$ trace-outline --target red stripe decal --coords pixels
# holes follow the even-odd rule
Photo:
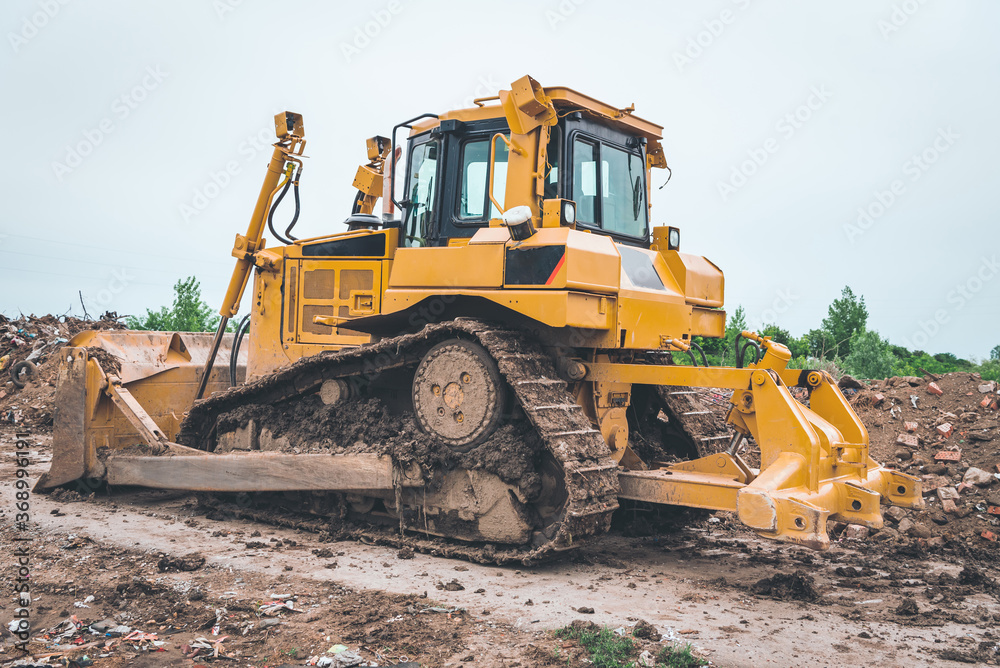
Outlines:
[[[566,253],[564,252],[551,274],[545,283],[545,285],[549,285],[555,280],[556,276],[565,263]]]

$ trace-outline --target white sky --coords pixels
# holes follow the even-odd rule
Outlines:
[[[269,154],[273,113],[287,108],[305,114],[310,159],[303,177],[300,236],[340,231],[355,194],[350,186],[356,166],[365,161],[364,140],[422,112],[453,109],[529,73],[544,85],[567,85],[620,107],[634,102],[637,114],[664,126],[664,144],[674,179],[653,197],[653,221],[682,227],[684,251],[705,255],[726,272],[727,308],[746,307],[752,326],[773,320],[796,335],[817,326],[845,284],[867,298],[871,326],[897,344],[984,358],[1000,340],[1000,267],[993,264],[1000,242],[996,183],[1000,174],[1000,39],[1000,4],[990,1],[848,0],[836,3],[745,0],[646,2],[401,0],[351,3],[178,0],[167,3],[6,0],[0,13],[0,67],[8,157],[0,163],[4,207],[0,219],[0,313],[81,313],[76,291],[83,290],[90,312],[136,313],[171,302],[173,282],[192,273],[201,278],[205,300],[218,307],[233,263],[229,253],[235,233],[245,231]],[[195,190],[215,196],[186,221],[181,207],[195,205]],[[229,163],[239,171],[219,190],[210,175]],[[859,206],[876,213],[865,229],[857,225]],[[377,18],[367,46],[355,36]],[[85,158],[66,157],[81,142]],[[926,150],[928,162],[911,161]]]

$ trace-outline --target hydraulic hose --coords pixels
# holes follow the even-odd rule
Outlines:
[[[292,242],[279,234],[275,229],[273,225],[273,218],[276,210],[291,185],[292,181],[287,179],[280,193],[272,205],[268,215],[268,228],[271,233],[277,240],[286,245],[290,245]]]
[[[231,386],[237,386],[237,371],[239,351],[241,346],[242,339],[249,327],[249,322],[251,315],[247,314],[240,322],[237,327],[234,337],[230,358],[230,376]]]
[[[704,367],[708,367],[707,358],[701,346],[693,341],[690,343],[690,347],[694,349],[699,353],[702,360],[702,364]],[[697,362],[695,362],[695,366],[697,366]]]
[[[742,342],[740,337],[737,337],[734,342],[736,351],[736,360],[737,368],[744,368],[744,359],[747,349],[753,348],[754,353],[754,358],[753,363],[757,363],[761,357],[761,349],[754,341],[748,340]]]
[[[285,231],[285,236],[292,241],[297,241],[296,237],[292,236],[291,232],[296,224],[299,217],[300,211],[299,181],[302,169],[300,165],[292,182],[294,193],[295,211],[292,219]]]

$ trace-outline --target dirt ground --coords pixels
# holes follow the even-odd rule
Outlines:
[[[397,665],[405,660],[424,666],[586,666],[575,643],[560,640],[550,632],[579,618],[628,631],[640,618],[656,626],[665,642],[691,642],[699,655],[720,666],[918,666],[997,663],[1000,605],[996,551],[973,552],[956,540],[933,548],[926,539],[902,536],[896,541],[840,540],[825,554],[755,538],[724,513],[671,532],[638,537],[614,532],[555,562],[529,568],[487,566],[355,541],[332,541],[322,534],[233,519],[209,520],[197,499],[189,494],[126,490],[84,498],[75,493],[31,496],[31,520],[23,532],[14,520],[14,433],[4,428],[0,442],[0,478],[4,485],[2,558],[5,582],[16,581],[18,548],[26,545],[30,555],[32,655],[88,656],[96,666],[281,665],[304,665],[343,644],[371,665]],[[47,435],[32,435],[29,474],[33,479],[46,468],[50,453]],[[5,634],[0,665],[22,657],[12,636]],[[7,626],[18,600],[7,587],[0,611]],[[88,631],[99,621],[98,629],[129,627],[115,638]],[[62,640],[55,637],[71,628],[74,617],[82,626]]]

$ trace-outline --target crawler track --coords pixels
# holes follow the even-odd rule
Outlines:
[[[390,370],[415,366],[430,347],[450,338],[464,338],[481,344],[492,356],[526,418],[561,471],[565,499],[555,511],[547,510],[545,526],[539,527],[530,545],[497,546],[495,553],[505,555],[502,561],[510,561],[509,547],[518,548],[521,561],[533,561],[578,545],[583,539],[606,532],[618,503],[617,469],[602,438],[568,391],[566,383],[558,378],[552,361],[542,348],[519,331],[476,320],[462,319],[428,326],[417,333],[386,339],[368,346],[334,352],[327,352],[306,358],[259,381],[232,389],[194,404],[183,424],[177,440],[188,446],[210,451],[215,448],[215,430],[219,417],[246,404],[273,405],[302,398],[316,392],[325,380],[343,379],[362,384]],[[422,532],[423,526],[406,512],[399,512],[400,528]],[[427,471],[428,478],[437,472]]]

